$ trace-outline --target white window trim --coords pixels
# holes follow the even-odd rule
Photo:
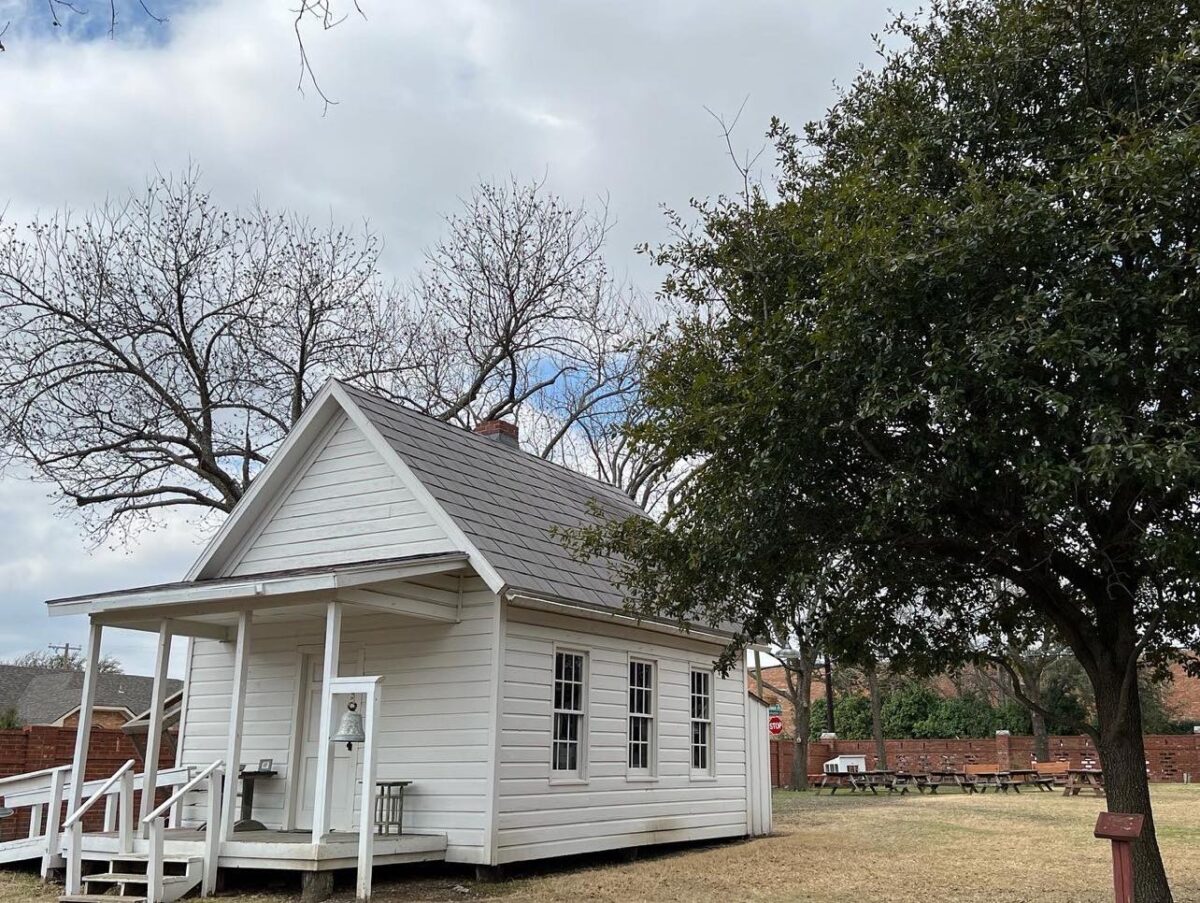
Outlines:
[[[699,782],[710,782],[716,780],[716,741],[715,672],[711,669],[693,665],[688,670],[688,760],[690,781]],[[696,769],[692,764],[693,760],[692,727],[696,720],[692,716],[692,675],[698,673],[707,675],[708,695],[707,768]]]
[[[630,782],[656,782],[658,777],[659,727],[659,685],[660,665],[658,660],[644,655],[628,654],[625,667],[626,685],[625,701],[626,705],[626,729],[625,746],[626,780]],[[650,707],[650,729],[648,759],[648,766],[644,768],[634,768],[629,766],[630,733],[629,731],[630,721],[634,716],[630,709],[629,700],[632,683],[630,679],[631,666],[637,663],[651,666]]]
[[[550,698],[551,710],[549,730],[549,784],[554,785],[583,785],[588,783],[588,751],[590,744],[590,694],[592,678],[591,667],[591,656],[589,650],[576,646],[555,644],[552,651],[550,675]],[[574,771],[556,770],[554,766],[554,737],[555,715],[561,712],[554,706],[554,695],[557,659],[560,653],[581,656],[583,665],[583,678],[581,708],[578,713],[580,717],[580,724],[577,757],[577,767]]]

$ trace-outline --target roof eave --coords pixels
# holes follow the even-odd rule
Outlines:
[[[278,601],[290,597],[319,594],[353,587],[457,570],[469,561],[464,552],[450,552],[407,560],[394,560],[337,566],[319,572],[287,573],[192,581],[126,590],[117,592],[50,600],[46,603],[51,617],[85,614],[90,615],[135,609],[158,608],[170,609],[174,606],[192,603],[255,601],[269,607],[272,600]]]

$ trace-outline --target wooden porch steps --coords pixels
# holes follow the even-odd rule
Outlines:
[[[148,896],[148,857],[136,854],[122,854],[109,860],[98,860],[90,855],[85,861],[102,861],[109,870],[81,876],[82,893],[61,895],[58,903],[146,903]],[[164,874],[162,880],[162,903],[174,903],[200,884],[203,860],[195,857],[170,857],[164,859]]]

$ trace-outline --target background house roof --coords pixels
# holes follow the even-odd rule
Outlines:
[[[21,725],[43,725],[55,723],[78,708],[81,696],[83,672],[71,670],[50,670],[13,665],[0,665],[0,711],[14,709]],[[152,695],[153,679],[148,676],[117,674],[99,674],[97,682],[95,702],[96,707],[123,708],[133,714],[149,708]],[[182,680],[168,680],[167,693],[171,694],[182,687]]]
[[[577,561],[551,531],[598,522],[589,505],[596,503],[607,520],[645,513],[618,489],[488,437],[481,436],[346,385],[339,384],[513,591],[621,609],[625,600],[614,583],[614,560]]]

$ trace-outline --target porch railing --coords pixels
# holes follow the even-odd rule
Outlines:
[[[75,810],[67,816],[62,825],[62,830],[69,831],[66,878],[66,889],[68,894],[79,894],[81,889],[81,865],[83,825],[83,816],[102,798],[107,798],[105,818],[105,830],[112,830],[111,822],[116,819],[118,809],[108,804],[119,798],[119,818],[120,852],[127,854],[132,852],[132,815],[134,759],[129,759]]]
[[[0,798],[5,806],[15,810],[25,808],[29,810],[29,831],[26,839],[0,843],[0,863],[40,857],[43,877],[52,869],[63,866],[63,805],[70,797],[73,766],[64,765],[0,779]],[[142,788],[146,776],[123,767],[117,785],[112,783],[113,777],[85,782],[80,794],[87,797],[91,808],[100,797],[106,798],[104,828],[106,832],[120,831],[123,853],[132,848],[137,818],[132,803],[132,793]],[[157,784],[160,789],[178,786],[190,780],[195,770],[189,765],[159,772]],[[123,795],[131,801],[126,805],[121,805]]]
[[[142,823],[149,831],[149,854],[147,874],[147,903],[162,903],[164,887],[164,844],[166,813],[201,783],[207,781],[207,814],[201,890],[201,896],[210,896],[215,890],[218,863],[223,779],[223,760],[216,760],[178,788],[173,795],[143,818]]]

